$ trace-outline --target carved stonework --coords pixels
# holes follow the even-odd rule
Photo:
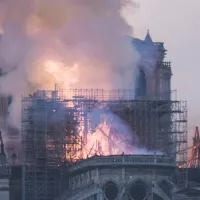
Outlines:
[[[153,162],[150,169],[148,171],[147,166],[150,164],[146,161],[149,161],[147,157],[143,156],[137,157],[132,156],[130,160],[134,163],[127,165],[120,165],[115,164],[115,166],[106,164],[102,168],[102,164],[100,162],[100,169],[97,165],[95,168],[92,164],[91,168],[88,172],[88,169],[79,171],[79,169],[73,172],[77,175],[75,175],[70,178],[70,189],[65,198],[59,200],[83,200],[92,198],[98,196],[97,200],[104,200],[104,196],[115,195],[115,200],[130,200],[135,198],[135,194],[140,193],[148,200],[152,200],[151,198],[153,193],[160,197],[164,200],[171,200],[169,197],[171,188],[168,186],[172,177],[173,171],[172,173],[171,163],[166,163],[165,169],[161,168],[160,169],[160,165],[155,163],[155,168]],[[136,157],[139,162],[145,162],[139,168],[138,162],[134,162]],[[103,164],[105,162],[102,156],[101,160]],[[91,178],[89,182],[85,180],[89,179],[89,175]],[[167,185],[168,190],[164,189]]]

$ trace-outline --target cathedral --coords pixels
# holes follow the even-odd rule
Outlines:
[[[63,195],[57,200],[171,200],[173,193],[173,178],[175,174],[176,165],[172,155],[155,155],[113,155],[105,157],[101,156],[95,156],[86,160],[83,160],[73,165],[69,170],[69,187]],[[163,113],[161,116],[157,110],[160,107],[166,106],[163,102],[168,102],[171,98],[171,77],[172,75],[170,63],[165,61],[166,50],[163,43],[153,41],[148,30],[148,32],[144,40],[132,38],[132,43],[140,55],[140,60],[136,70],[137,75],[135,85],[135,99],[137,107],[143,106],[137,114],[139,118],[142,112],[142,118],[135,124],[139,128],[139,124],[144,122],[143,126],[138,132],[146,134],[149,133],[148,137],[143,135],[144,143],[147,144],[146,139],[151,141],[151,133],[143,127],[147,126],[149,130],[153,127],[144,120],[151,120],[153,113],[150,109],[154,110],[160,118],[163,118]],[[169,131],[169,125],[161,125],[163,133],[167,130]],[[163,121],[157,122],[155,119],[154,124],[163,124]],[[170,114],[165,114],[165,119],[170,118]],[[151,104],[153,108],[147,107]],[[140,104],[145,101],[144,105]],[[144,116],[149,115],[149,118]],[[162,146],[164,147],[164,142]]]
[[[184,163],[187,158],[187,152],[185,151],[187,144],[187,107],[185,102],[177,101],[173,101],[171,90],[171,80],[172,74],[170,62],[165,61],[166,51],[163,42],[154,42],[151,37],[149,30],[144,40],[134,38],[130,38],[133,46],[139,54],[139,61],[135,71],[136,77],[133,84],[134,92],[134,98],[125,98],[127,90],[122,90],[119,96],[117,92],[118,99],[103,99],[103,95],[104,91],[94,91],[100,93],[95,100],[95,95],[91,96],[90,90],[80,90],[80,94],[75,89],[75,96],[65,99],[57,98],[58,90],[52,91],[52,98],[44,99],[43,95],[25,97],[22,101],[22,139],[24,158],[23,164],[15,165],[7,168],[7,164],[0,163],[0,169],[9,169],[0,174],[0,197],[13,200],[116,200],[188,200],[187,196],[177,197],[177,191],[179,191],[179,185],[184,186],[186,180],[185,171],[182,172],[184,178],[180,178],[180,174],[176,163]],[[68,159],[74,156],[72,149],[75,148],[75,154],[82,149],[82,139],[78,140],[76,137],[80,130],[80,124],[85,127],[85,132],[97,129],[97,125],[91,121],[91,110],[100,107],[107,108],[99,111],[101,120],[105,117],[101,112],[107,110],[112,112],[132,129],[132,133],[136,134],[140,141],[139,147],[145,151],[127,154],[121,151],[117,154],[111,153],[107,156],[100,153],[96,153],[92,156],[88,156],[87,159],[80,158],[70,163]],[[56,113],[54,109],[55,106],[62,108],[62,112],[55,124],[50,120]],[[113,127],[109,131],[115,134],[120,121],[112,122]],[[4,100],[6,107],[6,112],[2,107],[2,115],[7,112],[7,108],[10,102]],[[116,145],[114,139],[106,138],[112,146]],[[101,129],[101,134],[105,134]],[[180,154],[176,153],[177,150]]]

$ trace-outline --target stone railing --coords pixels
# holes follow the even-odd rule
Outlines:
[[[118,166],[144,165],[163,166],[169,166],[174,167],[176,166],[175,162],[171,159],[165,156],[161,155],[122,155],[118,156],[95,156],[91,158],[85,159],[87,160],[82,160],[73,165],[69,170],[69,172],[73,172],[84,168],[90,167],[111,166],[113,165]]]

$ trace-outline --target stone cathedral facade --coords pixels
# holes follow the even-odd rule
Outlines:
[[[150,99],[154,98],[157,100],[169,100],[171,96],[171,78],[172,74],[171,69],[171,63],[164,60],[165,59],[166,51],[167,51],[164,47],[164,43],[160,42],[153,42],[149,33],[150,32],[148,32],[145,39],[143,40],[133,38],[133,44],[137,51],[139,52],[140,56],[140,60],[137,69],[136,81],[135,86],[135,92],[136,98],[141,98]]]
[[[108,157],[95,156],[86,160],[80,161],[69,169],[69,186],[64,195],[57,200],[171,200],[173,193],[173,186],[172,181],[176,165],[170,157],[155,155],[120,155],[118,156],[106,156]],[[166,50],[162,42],[153,42],[149,32],[148,32],[144,40],[132,38],[132,43],[141,56],[136,71],[136,77],[134,85],[135,91],[135,99],[140,101],[147,100],[154,101],[165,100],[170,101],[171,97],[171,78],[172,74],[171,69],[170,62],[165,62]],[[170,118],[170,114],[166,116]]]

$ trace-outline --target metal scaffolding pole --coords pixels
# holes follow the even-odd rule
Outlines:
[[[143,147],[150,151],[158,151],[162,152],[167,156],[174,159],[174,164],[183,162],[187,154],[181,151],[181,155],[176,155],[177,150],[184,149],[187,144],[187,105],[185,102],[166,100],[134,100],[134,91],[130,90],[114,90],[110,91],[102,90],[82,90],[75,89],[65,91],[61,90],[49,91],[39,91],[33,95],[22,99],[22,140],[24,157],[23,159],[24,165],[23,180],[24,200],[51,200],[58,195],[61,191],[63,169],[70,164],[80,159],[86,158],[83,155],[84,148],[87,143],[87,133],[91,134],[99,128],[94,119],[93,110],[98,108],[100,115],[98,124],[110,123],[110,130],[107,138],[113,142],[109,152],[114,152],[112,148],[117,148],[113,138],[119,137],[123,138],[123,133],[118,129],[119,123],[125,123],[131,130],[133,137],[132,146]],[[122,121],[111,120],[108,116],[109,112],[118,117]],[[103,152],[97,140],[95,153]]]

